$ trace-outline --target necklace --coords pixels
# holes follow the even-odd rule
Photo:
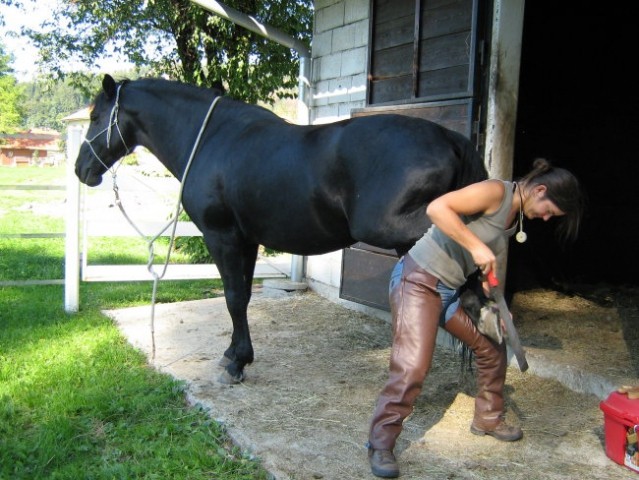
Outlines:
[[[515,182],[515,187],[519,193],[520,198],[519,213],[519,232],[515,236],[515,238],[518,243],[522,243],[526,242],[527,238],[527,234],[523,230],[523,199],[520,186]]]

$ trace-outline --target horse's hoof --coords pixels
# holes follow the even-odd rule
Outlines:
[[[226,370],[225,370],[219,375],[218,380],[219,382],[226,385],[233,385],[241,383],[244,379],[244,372],[240,373],[237,377],[232,375]]]
[[[225,355],[219,360],[218,365],[224,368],[226,368],[231,362],[232,364],[232,359],[231,359]]]

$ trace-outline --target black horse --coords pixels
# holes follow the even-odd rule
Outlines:
[[[148,79],[117,83],[108,75],[103,78],[103,91],[95,99],[90,126],[76,162],[76,174],[85,185],[96,186],[111,166],[138,145],[146,146],[183,184],[182,206],[203,234],[207,246],[221,274],[227,306],[233,321],[232,340],[222,359],[227,382],[241,382],[245,365],[254,359],[247,317],[258,245],[299,255],[320,254],[344,248],[358,241],[404,254],[430,225],[424,209],[431,200],[444,193],[487,178],[486,168],[467,138],[426,120],[397,115],[374,115],[315,126],[291,125],[268,110],[224,97],[218,101],[206,126],[202,122],[220,92],[172,81]],[[201,138],[189,169],[187,163],[201,130]]]

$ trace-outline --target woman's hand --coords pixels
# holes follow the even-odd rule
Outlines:
[[[493,252],[484,244],[480,242],[474,249],[470,251],[475,264],[480,269],[481,273],[485,276],[491,271],[497,276],[496,264],[497,260]]]

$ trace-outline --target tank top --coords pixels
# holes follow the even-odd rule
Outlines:
[[[442,232],[436,225],[432,225],[408,252],[419,266],[435,276],[449,288],[458,289],[465,283],[467,278],[477,270],[470,252]],[[500,206],[497,211],[490,214],[481,214],[469,216],[461,215],[460,218],[469,229],[498,256],[505,251],[509,239],[515,232],[517,224],[508,229],[504,229],[512,204],[514,182],[504,181],[505,193]]]

